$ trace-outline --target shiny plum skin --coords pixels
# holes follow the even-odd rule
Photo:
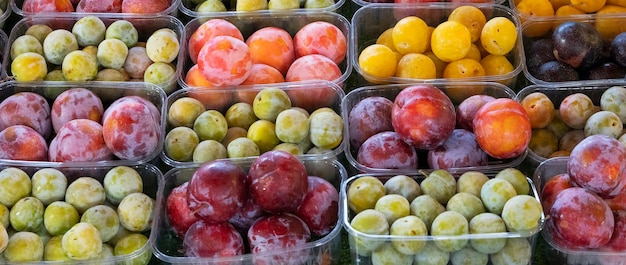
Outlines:
[[[475,136],[480,147],[489,155],[495,158],[502,159],[507,159],[517,157],[523,154],[526,150],[530,141],[532,130],[529,117],[521,103],[509,98],[499,98],[483,105],[476,113],[473,122]]]
[[[54,101],[51,108],[51,119],[54,131],[57,132],[64,123],[70,120],[81,118],[89,119],[100,123],[104,110],[102,102],[96,94],[89,90],[82,88],[72,88],[61,93]]]
[[[613,211],[614,219],[615,224],[613,233],[611,238],[607,244],[603,247],[610,249],[612,251],[622,251],[626,250],[626,211],[617,210],[619,211]]]
[[[52,130],[52,126],[50,118],[50,106],[43,96],[32,92],[19,92],[8,97],[0,103],[0,131],[11,125],[25,125],[34,129],[46,139],[51,135]]]
[[[174,188],[171,192],[167,198],[166,203],[167,216],[169,224],[172,229],[179,237],[183,238],[190,226],[199,220],[199,218],[193,214],[188,205],[187,192],[189,182],[184,182],[184,183]]]
[[[357,162],[367,167],[373,168],[396,169],[417,169],[418,163],[417,151],[411,146],[402,140],[399,135],[395,132],[386,131],[375,134],[366,140],[361,146],[357,154]]]
[[[541,192],[541,197],[542,207],[546,215],[549,214],[550,209],[554,203],[557,195],[562,191],[568,188],[574,187],[568,174],[567,173],[563,173],[552,177],[545,184]]]
[[[292,212],[296,211],[303,199],[308,189],[308,177],[306,169],[303,163],[298,158],[291,154],[283,151],[269,151],[260,155],[252,164],[249,171],[249,192],[252,197],[263,210],[271,213]]]
[[[229,221],[232,225],[236,227],[240,231],[247,231],[257,219],[267,214],[250,196],[248,198],[242,207],[237,212]]]
[[[338,217],[338,208],[339,194],[336,188],[329,182],[322,178],[314,176],[308,176],[308,190],[296,213],[307,225],[311,231],[312,234],[318,236],[323,236],[329,233],[337,225]]]
[[[188,190],[188,201],[190,210],[202,220],[213,223],[226,222],[235,215],[238,210],[243,206],[247,198],[246,189],[246,174],[240,167],[228,161],[219,161],[215,160],[201,165],[194,173],[189,183]]]
[[[259,265],[280,264],[300,264],[308,258],[308,249],[280,252],[274,255],[263,255],[265,252],[271,251],[275,252],[279,250],[304,244],[310,240],[311,234],[305,222],[293,214],[285,213],[263,217],[257,220],[248,231],[247,236],[250,246],[251,253],[255,254],[259,254],[264,256],[254,257],[254,262]]]
[[[48,157],[48,146],[46,141],[40,134],[30,127],[23,125],[11,125],[0,132],[0,159],[22,160],[35,161],[47,161]]]
[[[244,244],[242,236],[239,233],[232,225],[226,222],[216,223],[211,223],[202,221],[198,221],[191,225],[191,226],[185,235],[183,242],[186,257],[230,257],[240,255],[242,255],[244,251]]]
[[[456,117],[457,127],[464,129],[471,132],[473,131],[473,119],[475,114],[481,106],[482,107],[485,103],[495,100],[495,98],[491,96],[487,95],[482,95],[480,94],[471,96],[464,100],[457,106],[456,111]]]
[[[122,0],[80,0],[76,8],[76,12],[85,13],[122,13]]]
[[[348,117],[350,144],[353,150],[357,150],[368,138],[377,133],[385,131],[392,131],[393,127],[391,123],[391,110],[393,105],[392,101],[383,97],[373,96],[364,99],[355,104],[351,109]]]
[[[480,147],[476,141],[474,134],[464,129],[455,129],[451,135],[444,141],[442,145],[428,151],[427,157],[430,168],[435,169],[469,167],[486,166],[488,162],[488,156]]]
[[[76,162],[95,161],[109,160],[113,159],[112,153],[105,143],[103,136],[103,132],[102,125],[94,121],[86,119],[76,119],[68,122],[60,128],[58,133],[52,140],[49,146],[48,153],[49,160],[53,162],[68,162],[72,161]]]

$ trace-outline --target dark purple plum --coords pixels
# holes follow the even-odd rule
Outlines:
[[[601,36],[597,30],[590,24],[579,22],[569,21],[559,25],[554,31],[552,35],[553,45],[553,51],[556,59],[575,68],[585,69],[589,69],[602,61],[603,47],[603,41]]]
[[[625,32],[618,34],[611,42],[610,48],[609,48],[611,56],[616,62],[622,66],[626,66],[626,32]]]
[[[575,81],[579,80],[579,75],[577,71],[571,66],[562,62],[558,61],[550,61],[540,66],[535,75],[536,78],[547,82]]]
[[[611,62],[606,62],[596,66],[589,70],[588,75],[588,79],[594,80],[603,79],[614,79],[623,78],[626,74],[626,68],[623,67],[615,63]]]
[[[535,41],[527,48],[526,53],[526,65],[528,70],[531,74],[535,74],[541,65],[547,62],[556,60],[553,50],[553,43],[551,38],[545,38],[543,39],[539,39]]]

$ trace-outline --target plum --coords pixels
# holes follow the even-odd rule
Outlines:
[[[72,88],[63,92],[56,97],[51,107],[51,113],[50,113],[52,125],[55,132],[57,132],[67,121],[82,118],[92,120],[96,122],[100,122],[104,111],[103,104],[99,97],[92,91],[84,88]]]
[[[4,99],[0,104],[0,130],[3,130],[7,127],[13,125],[25,125],[34,129],[46,139],[51,135],[52,127],[50,115],[50,105],[43,96],[32,92],[19,92]]]
[[[189,182],[187,181],[178,186],[174,188],[168,196],[166,200],[166,206],[167,216],[169,224],[172,229],[179,237],[184,238],[185,234],[191,225],[200,220],[190,209],[188,203],[187,194],[187,190]]]
[[[392,101],[384,97],[376,96],[372,96],[363,99],[354,105],[350,111],[348,118],[350,145],[353,150],[357,150],[369,137],[377,133],[385,131],[392,131],[393,127],[391,123],[391,110],[393,105]]]
[[[183,242],[183,248],[187,257],[229,257],[243,254],[244,248],[243,238],[232,225],[226,222],[215,223],[207,222],[200,220],[191,225],[185,234]]]
[[[376,134],[368,138],[361,146],[358,151],[356,159],[358,163],[364,166],[372,168],[399,169],[417,169],[418,165],[418,160],[417,151],[410,145],[401,139],[401,138],[396,132],[390,131],[384,131]]]
[[[80,0],[76,8],[76,12],[85,13],[121,13],[122,0]]]
[[[495,158],[502,159],[507,159],[517,157],[525,152],[530,140],[532,134],[530,120],[524,108],[520,102],[507,98],[499,98],[485,104],[476,113],[473,121],[475,137],[480,147],[489,155]]]
[[[559,25],[552,33],[553,47],[553,51],[556,59],[569,65],[575,68],[589,69],[599,63],[602,57],[603,49],[603,40],[600,34],[591,24],[573,21],[569,21]]]
[[[587,74],[589,79],[593,80],[604,79],[616,79],[623,78],[626,74],[626,68],[617,64],[613,62],[604,62],[590,69]]]
[[[613,211],[614,221],[614,230],[611,238],[607,244],[603,247],[610,249],[612,251],[622,251],[626,250],[626,211],[620,210],[616,210],[618,211]]]
[[[295,247],[307,243],[311,238],[311,233],[305,222],[295,215],[286,213],[267,216],[260,218],[252,225],[248,231],[247,236],[250,246],[251,253],[255,254],[254,258],[255,264],[263,265],[276,264],[300,264],[308,258],[308,249],[284,250],[277,254],[269,255],[262,255],[266,252]]]
[[[229,221],[232,225],[236,227],[240,231],[247,231],[257,219],[267,214],[254,200],[252,197],[248,197],[245,203]]]
[[[0,132],[0,158],[3,159],[37,161],[46,161],[48,158],[48,146],[45,139],[36,131],[30,127],[23,125],[11,125]]]
[[[480,147],[476,141],[474,134],[464,129],[455,129],[449,137],[444,141],[442,145],[428,151],[427,157],[430,168],[435,169],[454,168],[469,167],[486,166],[488,162],[488,156]]]
[[[50,143],[48,151],[48,159],[53,162],[83,161],[94,161],[111,160],[113,157],[111,150],[106,146],[102,132],[102,126],[97,122],[86,119],[76,119],[68,122],[60,128],[57,134]]]
[[[611,42],[609,50],[611,56],[618,64],[622,66],[626,66],[626,32],[621,32],[623,33],[618,34]]]
[[[456,119],[457,127],[464,129],[471,132],[473,131],[473,119],[475,114],[481,106],[482,107],[485,103],[495,100],[495,98],[491,96],[487,95],[477,94],[469,97],[464,100],[457,106],[456,111]]]
[[[308,176],[308,190],[302,202],[298,208],[296,215],[302,219],[307,225],[311,231],[312,234],[318,236],[324,236],[329,233],[337,225],[338,219],[338,208],[339,194],[336,188],[331,183],[324,179],[316,176]]]
[[[565,63],[555,60],[549,61],[539,66],[535,75],[536,78],[543,81],[551,82],[576,81],[580,79],[579,75],[575,68]]]
[[[550,61],[556,60],[553,51],[553,43],[551,38],[546,38],[542,39],[539,39],[533,42],[527,47],[526,54],[526,65],[529,72],[534,75],[536,74],[538,69],[541,65]]]

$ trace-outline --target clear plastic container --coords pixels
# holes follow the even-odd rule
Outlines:
[[[111,165],[72,166],[70,166],[29,165],[9,163],[0,163],[0,171],[12,167],[21,169],[31,177],[36,172],[41,169],[50,168],[61,171],[66,177],[68,181],[68,185],[80,177],[90,177],[95,179],[102,183],[107,172],[115,167]],[[154,206],[153,211],[155,214],[161,210],[161,205],[163,190],[163,174],[156,166],[146,163],[138,165],[128,166],[136,171],[141,176],[143,184],[143,193],[154,199]],[[140,248],[132,253],[116,256],[112,256],[98,262],[105,264],[126,264],[134,259],[152,252],[152,246],[154,243],[157,235],[156,222],[155,218],[150,230],[142,233],[148,238],[148,242]],[[19,264],[60,264],[75,265],[88,263],[92,264],[97,261],[84,261],[77,260],[64,262],[52,261],[27,262]],[[157,260],[152,254],[151,264]],[[107,201],[108,205],[113,206]],[[3,263],[7,262],[3,259]]]
[[[90,13],[68,12],[69,13],[74,13],[81,14],[82,17],[88,14],[91,14],[99,16],[106,16],[118,14],[122,14],[132,16],[155,16],[170,15],[175,16],[178,14],[178,10],[181,0],[172,0],[171,5],[163,10],[159,12],[153,13],[107,13]],[[23,17],[36,16],[42,15],[44,13],[27,12],[22,9],[25,0],[6,0],[10,2],[10,7],[13,11],[15,13]],[[75,10],[80,6],[85,4],[84,1],[80,1],[73,5]],[[62,12],[51,12],[52,15],[63,15]],[[75,0],[71,2],[76,2]]]
[[[377,173],[359,174],[351,177],[342,184],[341,191],[343,197],[342,208],[345,213],[343,221],[343,225],[348,234],[352,264],[359,265],[364,265],[377,264],[372,262],[371,249],[367,249],[365,246],[372,246],[387,244],[390,242],[404,241],[408,244],[423,242],[430,244],[440,240],[467,240],[488,239],[527,240],[531,248],[531,254],[528,264],[532,264],[532,255],[534,255],[536,242],[538,233],[543,229],[546,217],[542,215],[538,221],[538,225],[534,229],[527,231],[510,232],[467,234],[450,236],[434,236],[430,235],[422,236],[378,235],[366,234],[355,229],[350,223],[356,214],[356,213],[349,208],[347,197],[347,192],[352,183],[357,179],[367,176],[375,177],[384,183],[393,176],[399,175],[404,173],[398,172],[396,173]],[[530,190],[530,195],[539,201],[539,197],[532,180],[527,177]],[[419,183],[425,179],[425,176],[418,174],[408,174],[407,176],[411,177]],[[431,254],[432,260],[427,260],[430,262],[439,262],[440,252]],[[491,179],[495,174],[486,174]],[[356,244],[356,239],[360,242],[364,242],[364,244]],[[452,174],[457,178],[461,175],[456,174]],[[455,264],[450,261],[446,264]],[[431,227],[426,227],[429,231]],[[490,260],[488,264],[492,264]]]
[[[170,106],[177,100],[184,97],[193,97],[205,103],[205,110],[214,109],[225,115],[227,109],[236,103],[241,102],[251,103],[257,93],[265,88],[279,88],[286,92],[290,97],[293,107],[302,107],[310,113],[317,109],[325,107],[332,109],[334,112],[343,117],[342,113],[341,102],[345,95],[342,89],[337,85],[327,81],[311,81],[313,82],[290,83],[228,87],[220,89],[184,88],[175,92],[168,97],[167,110],[167,115],[169,115]],[[328,152],[321,153],[307,154],[305,150],[303,155],[297,155],[302,158],[312,159],[317,158],[322,159],[335,158],[342,153],[347,142],[347,132],[344,125],[343,132],[343,139],[339,145]],[[167,154],[164,147],[160,157],[167,164],[175,167],[193,165],[197,165],[200,163],[177,161]],[[302,96],[307,96],[312,95],[305,91],[311,89],[327,93],[325,99],[318,101],[313,98],[302,98]],[[166,134],[174,128],[169,122],[166,129]],[[238,160],[239,158],[231,160]]]
[[[478,1],[472,0],[440,0],[442,1],[434,0],[423,0],[420,2],[429,3],[441,3],[452,2],[457,5],[465,4],[488,3],[498,4],[502,4],[507,0],[482,0]],[[363,6],[374,3],[393,3],[396,1],[401,4],[412,3],[419,2],[419,1],[387,0],[369,0],[371,1],[365,0],[354,0],[352,1],[360,6]]]
[[[429,85],[434,85],[443,91],[450,97],[456,106],[466,98],[475,94],[481,94],[488,95],[498,98],[514,98],[515,94],[511,89],[501,84],[492,82],[466,82],[459,84],[452,84],[444,82],[434,82]],[[349,120],[348,118],[351,110],[357,103],[366,98],[374,96],[379,96],[387,98],[393,102],[395,98],[403,89],[415,85],[413,84],[394,84],[390,85],[364,86],[353,90],[347,94],[342,103],[344,126],[350,136]],[[360,146],[351,146],[349,137],[347,138],[344,153],[349,163],[359,172],[386,173],[403,171],[407,173],[415,173],[416,169],[395,169],[373,168],[363,165],[357,161],[357,156]],[[446,170],[453,172],[477,171],[493,171],[516,166],[520,164],[526,158],[526,153],[515,158],[503,160],[489,158],[488,166],[482,166],[462,168],[450,168]],[[418,165],[419,169],[428,169],[426,153],[424,150],[418,150]],[[462,90],[468,90],[460,92]]]
[[[342,222],[344,212],[342,207],[338,205],[338,223],[331,232],[325,236],[317,238],[313,237],[311,241],[303,245],[290,248],[266,252],[256,255],[249,253],[230,258],[197,258],[184,256],[182,244],[182,239],[176,236],[169,226],[166,207],[161,207],[155,218],[157,237],[153,246],[153,254],[164,263],[173,264],[256,264],[254,259],[270,257],[277,255],[294,255],[291,253],[301,253],[305,251],[308,253],[306,264],[336,264],[340,258]],[[330,182],[339,190],[341,184],[347,177],[347,173],[344,167],[337,160],[327,160],[303,158],[302,161],[310,175],[322,177]],[[193,166],[183,166],[172,169],[165,174],[164,187],[160,204],[164,205],[167,198],[173,189],[179,185],[189,180],[197,168]],[[247,171],[254,159],[232,161]],[[340,194],[339,205],[342,199]]]
[[[600,99],[603,93],[609,88],[615,86],[626,86],[626,82],[623,80],[598,80],[593,82],[587,82],[583,84],[579,82],[568,82],[560,84],[540,85],[531,85],[519,91],[516,96],[516,100],[521,102],[524,98],[532,93],[537,92],[545,94],[552,102],[556,110],[558,109],[563,99],[572,94],[581,93],[587,95],[593,102],[595,106],[600,106]],[[548,159],[537,154],[528,148],[527,152],[529,161],[535,166]]]
[[[181,74],[182,68],[184,48],[183,44],[185,36],[184,26],[177,18],[165,15],[166,16],[130,16],[122,14],[109,14],[106,16],[98,16],[104,22],[107,27],[112,23],[118,20],[128,20],[134,25],[138,32],[139,36],[139,42],[145,42],[153,32],[159,29],[168,28],[174,31],[177,35],[180,45],[179,55],[172,63],[176,68],[176,73],[172,78],[162,83],[157,85],[169,93],[177,88],[177,80]],[[65,29],[71,31],[75,22],[85,16],[85,14],[76,13],[58,14],[52,14],[48,13],[22,19],[16,23],[12,29],[7,42],[11,44],[19,37],[25,34],[26,30],[31,26],[37,24],[44,24],[49,26],[53,29]],[[10,76],[11,74],[10,66],[12,61],[10,56],[4,56],[3,65]],[[8,55],[10,50],[10,45],[6,45],[3,50]],[[43,83],[53,83],[56,81],[45,81]],[[119,82],[128,85],[133,82]],[[110,81],[102,81],[104,83],[110,83]],[[101,81],[91,81],[96,83]],[[49,70],[53,69],[49,66]]]
[[[545,256],[547,260],[550,264],[584,265],[601,264],[624,264],[626,256],[626,252],[622,252],[598,249],[572,249],[559,245],[550,235],[545,228],[541,234],[543,239],[547,242],[547,246]],[[555,157],[543,161],[535,170],[533,178],[537,189],[540,193],[545,184],[553,177],[559,174],[568,172],[567,169],[568,157]]]
[[[339,14],[332,12],[292,11],[294,12],[265,13],[235,14],[231,14],[227,16],[219,16],[214,18],[224,19],[234,24],[241,31],[244,41],[253,33],[257,30],[267,27],[277,27],[285,30],[293,37],[301,28],[310,23],[318,21],[324,21],[332,24],[336,26],[343,32],[347,42],[349,42],[351,34],[350,23],[346,18]],[[198,28],[206,21],[214,17],[203,16],[203,17],[194,18],[185,25],[186,39],[184,44],[183,55],[184,58],[183,67],[185,73],[194,65],[189,56],[187,47],[189,39]],[[347,43],[347,50],[345,59],[338,65],[342,75],[335,80],[328,80],[338,84],[343,84],[348,78],[353,68],[350,63],[352,54],[350,44]],[[185,81],[185,74],[180,76],[179,83],[182,87],[190,87]]]
[[[435,81],[456,82],[498,82],[514,88],[518,76],[524,67],[524,56],[520,31],[518,35],[514,48],[506,57],[513,66],[513,70],[507,74],[502,75],[459,78],[420,79],[395,77],[381,78],[366,74],[360,66],[358,60],[360,53],[368,46],[374,44],[379,36],[386,30],[393,27],[398,21],[407,16],[417,16],[426,22],[429,26],[434,27],[447,20],[448,16],[456,6],[449,3],[432,3],[428,4],[380,4],[363,6],[356,11],[352,19],[351,24],[353,34],[350,43],[353,53],[351,62],[357,73],[362,76],[369,82],[377,84],[400,83],[431,82]],[[494,4],[473,4],[483,11],[487,20],[496,17],[504,17],[510,20],[519,28],[519,20],[512,10],[505,6]]]
[[[525,64],[523,71],[525,78],[532,84],[545,84],[564,83],[562,82],[544,80],[535,72],[539,66],[528,65],[527,62],[532,61],[532,54],[542,54],[543,51],[529,51],[530,47],[536,42],[542,39],[550,39],[554,30],[557,26],[565,22],[577,22],[586,23],[594,27],[600,34],[604,41],[604,50],[607,51],[613,38],[619,34],[626,31],[626,13],[609,15],[587,15],[571,16],[545,17],[529,20],[525,22],[521,25],[521,32],[523,41]],[[588,71],[582,70],[575,68],[580,79],[574,81],[583,82],[594,81],[588,77]],[[607,60],[601,61],[598,66],[605,62],[610,62],[614,63],[624,72],[626,72],[626,67],[621,66],[607,54]],[[624,74],[612,79],[620,80],[624,80]],[[619,70],[611,69],[613,70],[606,70],[605,73],[615,73]],[[560,74],[565,71],[559,71]],[[602,79],[607,78],[598,77]]]
[[[287,13],[295,11],[305,11],[310,13],[314,13],[326,11],[335,11],[341,7],[345,2],[347,0],[333,0],[333,4],[327,7],[321,8],[305,8],[304,4],[307,1],[300,1],[300,7],[296,9],[284,10],[271,10],[267,9],[252,11],[235,11],[235,1],[222,1],[228,11],[218,12],[204,13],[196,11],[196,7],[200,4],[195,3],[199,1],[185,0],[181,0],[181,5],[180,3],[179,9],[181,13],[185,15],[191,19],[204,16],[219,17],[224,17],[236,15],[260,14],[264,14]]]
[[[155,105],[160,114],[159,126],[161,133],[165,131],[165,108],[166,96],[160,88],[151,84],[140,82],[129,83],[127,84],[111,82],[103,82],[99,83],[89,82],[55,82],[51,83],[37,82],[22,83],[13,81],[0,83],[0,102],[12,95],[19,92],[33,92],[43,96],[48,102],[51,107],[55,97],[62,91],[72,88],[84,88],[92,91],[101,98],[105,112],[112,102],[122,97],[131,95],[143,97]],[[70,166],[74,167],[83,166],[100,166],[133,165],[140,164],[149,162],[158,157],[163,147],[163,133],[159,137],[158,142],[153,151],[143,155],[134,161],[115,158],[112,160],[108,160],[89,162],[58,162],[18,160],[0,159],[0,163],[11,163],[22,166]],[[54,130],[52,134],[46,141],[49,143],[55,135]]]
[[[0,29],[3,29],[5,23],[10,16],[12,12],[12,10],[9,5],[9,0],[5,0],[5,1],[0,2],[0,10],[2,10],[2,12],[0,15]]]
[[[572,20],[585,19],[589,19],[599,15],[595,12],[580,14],[574,14],[546,16],[541,16],[535,15],[538,13],[545,12],[544,10],[532,12],[535,14],[528,14],[531,12],[523,12],[518,9],[516,3],[519,4],[520,0],[506,0],[508,5],[520,18],[521,22],[536,20],[542,20],[548,17],[548,19],[558,17],[559,19]],[[563,5],[564,1],[549,1],[555,13],[559,7]],[[604,16],[606,15],[611,16],[620,13],[615,13],[608,11],[600,11],[601,15]],[[536,5],[529,5],[527,6],[536,8]],[[565,1],[565,4],[569,4],[569,1]],[[608,2],[605,6],[609,6]],[[558,5],[559,3],[562,5]],[[553,5],[557,4],[557,6]]]

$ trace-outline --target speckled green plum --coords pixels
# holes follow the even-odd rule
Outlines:
[[[301,141],[309,135],[309,116],[295,109],[288,109],[279,113],[276,119],[276,134],[279,140],[283,142],[290,143],[297,143]]]
[[[525,174],[518,169],[510,167],[499,171],[495,176],[495,178],[501,178],[507,181],[512,184],[516,191],[517,195],[528,195],[530,192],[530,186]]]
[[[107,171],[103,181],[103,185],[107,199],[116,206],[120,201],[129,194],[137,192],[143,192],[143,180],[140,174],[134,168],[127,166],[116,166]]]
[[[63,59],[62,64],[62,71],[65,79],[69,81],[89,81],[95,79],[98,73],[98,68],[97,61],[91,55],[84,51],[80,50],[70,51]]]
[[[170,106],[168,110],[168,114],[167,119],[169,124],[174,127],[183,126],[192,128],[196,118],[205,111],[204,105],[198,100],[194,98],[190,97],[182,97],[175,100]]]
[[[532,251],[531,246],[529,242],[526,238],[508,238],[504,248],[500,251],[491,255],[491,261],[493,265],[522,265],[529,264],[531,260],[532,256]]]
[[[3,253],[6,261],[10,263],[17,262],[37,262],[43,260],[44,244],[40,236],[33,232],[21,231],[22,232],[17,232],[10,237],[6,248]]]
[[[428,228],[430,228],[434,219],[440,214],[446,210],[444,206],[431,196],[426,194],[424,194],[415,198],[410,204],[411,214],[418,217],[425,223]]]
[[[97,45],[104,40],[105,36],[106,26],[102,20],[98,16],[89,15],[83,17],[74,23],[72,28],[72,32],[76,38],[78,45],[82,47],[92,45]]]
[[[500,215],[505,203],[511,198],[517,195],[516,191],[513,185],[509,182],[501,178],[494,178],[487,181],[483,186],[481,190],[481,195],[480,197],[487,211]]]
[[[26,52],[34,52],[43,55],[43,49],[42,45],[34,36],[28,35],[23,35],[16,38],[11,45],[10,54],[11,60],[13,60],[19,55]]]
[[[32,195],[40,200],[44,205],[48,205],[55,201],[59,201],[64,199],[65,193],[68,183],[67,178],[64,173],[57,169],[51,168],[43,168],[33,173],[31,183],[32,181]]]
[[[11,227],[17,231],[23,231],[36,232],[40,230],[43,226],[44,216],[44,211],[45,209],[43,203],[38,199],[34,197],[24,197],[16,202],[14,206],[10,209],[10,221]]]
[[[104,67],[107,68],[119,69],[123,67],[127,57],[128,53],[128,48],[125,43],[118,39],[106,39],[98,44],[97,55],[98,62]]]
[[[428,229],[424,222],[419,218],[415,216],[410,215],[398,219],[391,224],[389,233],[393,236],[418,237],[424,237],[428,235]],[[399,239],[392,239],[391,242],[392,246],[400,253],[407,255],[414,255],[420,252],[424,247],[427,241],[425,240],[409,240],[403,238]]]
[[[266,120],[256,120],[250,127],[247,132],[247,138],[248,138],[257,144],[261,153],[263,153],[271,150],[281,142],[276,135],[276,127],[274,123],[270,121]]]
[[[148,239],[145,235],[137,233],[132,233],[121,238],[115,245],[113,252],[114,256],[129,255],[143,248],[147,243]],[[140,255],[136,256],[129,260],[128,260],[123,264],[127,265],[146,265],[150,260],[152,256],[152,252],[149,249]]]
[[[323,108],[317,110],[310,114],[309,119],[309,136],[313,145],[328,149],[333,149],[340,145],[343,139],[343,121],[340,115],[329,108]],[[330,111],[319,111],[326,109]]]
[[[265,88],[260,91],[255,97],[252,104],[254,113],[258,118],[274,122],[278,116],[280,112],[290,108],[291,106],[291,100],[286,92],[279,88]]]
[[[34,24],[30,26],[29,26],[25,32],[24,35],[29,35],[33,36],[42,44],[44,40],[49,33],[53,31],[51,27],[45,24]]]
[[[363,176],[356,179],[348,185],[347,195],[348,205],[351,211],[358,213],[367,209],[374,209],[377,201],[386,194],[385,191],[384,185],[378,178],[371,176]]]
[[[477,251],[468,246],[458,251],[452,252],[450,255],[450,260],[453,265],[488,265],[489,256],[486,254]]]
[[[71,52],[79,49],[79,46],[75,36],[70,31],[63,29],[55,29],[47,35],[42,44],[44,53],[44,56],[49,63],[57,65],[61,65],[63,61],[65,56]]]
[[[82,213],[90,207],[104,203],[106,196],[104,188],[102,184],[97,180],[93,178],[89,177],[80,177],[71,183],[70,183],[66,191],[65,201],[75,207],[78,212]]]
[[[423,193],[429,195],[435,199],[444,206],[451,197],[455,194],[457,189],[456,184],[456,179],[447,171],[442,169],[438,169],[430,173],[420,184],[421,189]]]
[[[128,195],[122,200],[118,206],[117,211],[119,218],[120,224],[129,231],[138,232],[146,231],[151,227],[154,215],[154,199],[143,193],[136,192]]]
[[[393,224],[397,219],[410,215],[410,204],[408,200],[402,196],[397,194],[389,194],[383,196],[377,200],[374,209],[384,214],[386,217],[389,224]]]
[[[404,254],[399,252],[389,243],[384,243],[384,244],[376,249],[377,250],[372,251],[371,257],[372,265],[383,265],[387,264],[402,265],[411,265],[413,262],[413,256]]]
[[[299,146],[297,144],[293,143],[281,143],[277,145],[271,150],[275,150],[284,151],[290,153],[294,155],[301,155],[304,153],[303,152]]]
[[[66,202],[62,201],[56,201],[47,206],[44,212],[44,226],[48,232],[53,236],[61,235],[68,231],[72,226],[79,222],[80,218],[78,211],[70,204]]]
[[[584,132],[587,137],[593,135],[599,134],[602,135],[606,135],[616,139],[623,133],[623,124],[619,116],[615,113],[610,111],[603,110],[593,113],[587,120],[584,126]]]
[[[539,222],[543,213],[543,209],[541,203],[533,197],[529,195],[516,195],[508,200],[504,205],[501,216],[507,227],[508,231],[516,232],[517,231],[531,231],[537,229],[540,223]]]
[[[350,224],[354,230],[367,234],[374,235],[389,235],[389,224],[386,219],[385,215],[373,209],[367,209],[360,212],[353,217]],[[350,236],[351,243],[359,255],[368,256],[385,242],[384,240],[378,240],[360,237]]]
[[[620,119],[622,123],[626,123],[626,88],[622,86],[613,86],[604,91],[601,96],[600,101],[600,106],[602,110],[610,111],[616,113]]]
[[[8,207],[12,207],[18,200],[31,194],[31,189],[32,187],[31,180],[28,174],[22,170],[18,168],[13,167],[9,167],[0,171],[0,203]]]
[[[121,40],[126,44],[128,48],[130,48],[136,45],[138,41],[139,35],[137,30],[134,25],[130,22],[126,20],[117,20],[110,24],[107,28],[105,32],[105,39],[115,38]]]
[[[228,128],[228,124],[225,117],[217,110],[207,110],[198,116],[194,122],[193,129],[197,134],[200,140],[212,140],[221,141],[225,136],[227,132]]]
[[[247,130],[250,126],[253,123],[258,119],[254,113],[252,105],[244,102],[238,102],[229,107],[225,113],[225,117],[229,127],[240,127]]]
[[[480,197],[480,191],[484,183],[489,179],[484,173],[477,171],[469,171],[464,173],[458,178],[457,183],[457,191],[458,193],[462,192],[466,192],[474,195]]]
[[[96,258],[102,250],[102,241],[98,229],[90,223],[80,222],[76,224],[62,236],[62,246],[63,250],[71,259],[78,260],[84,260]]]
[[[168,157],[176,161],[185,162],[192,161],[195,148],[199,145],[200,139],[197,133],[192,129],[188,127],[180,126],[174,128],[167,133],[164,142],[164,150]],[[212,138],[207,140],[213,140]]]
[[[480,198],[478,196],[468,193],[462,192],[456,194],[452,196],[446,205],[446,210],[450,211],[454,211],[463,215],[467,220],[471,220],[475,216],[486,211]]]
[[[63,250],[62,245],[62,235],[58,235],[53,237],[49,239],[44,248],[43,261],[66,261],[68,262],[72,260]]]
[[[228,144],[227,149],[227,153],[229,158],[239,158],[255,156],[260,156],[260,150],[258,146],[255,142],[250,139],[246,137],[241,137],[233,140]]]
[[[433,222],[431,228],[431,236],[454,236],[468,234],[469,232],[469,224],[466,218],[462,215],[453,211],[445,211],[437,216]],[[443,239],[434,241],[435,245],[444,251],[451,252],[457,251],[463,249],[467,245],[469,240],[467,238],[463,239]]]
[[[411,203],[417,196],[421,195],[421,189],[419,185],[416,180],[408,176],[404,175],[396,175],[386,181],[384,184],[386,194],[397,194],[401,195],[406,198]]]
[[[192,162],[202,163],[219,159],[227,158],[228,156],[226,147],[221,143],[217,141],[213,140],[205,140],[198,143],[198,144],[193,151],[192,158]]]
[[[117,214],[115,210],[109,206],[105,205],[96,205],[86,210],[81,217],[80,221],[89,223],[95,226],[98,230],[101,236],[102,242],[107,242],[116,235],[119,228],[119,219]]]
[[[449,252],[444,251],[437,247],[433,241],[428,241],[425,245],[423,249],[414,256],[414,265],[447,265],[450,259],[450,255]]]
[[[505,223],[500,216],[492,213],[482,213],[471,219],[469,223],[469,230],[471,234],[503,233],[507,232]],[[470,239],[470,245],[476,250],[482,253],[491,254],[498,252],[503,248],[506,242],[507,238],[491,238],[487,239]]]

